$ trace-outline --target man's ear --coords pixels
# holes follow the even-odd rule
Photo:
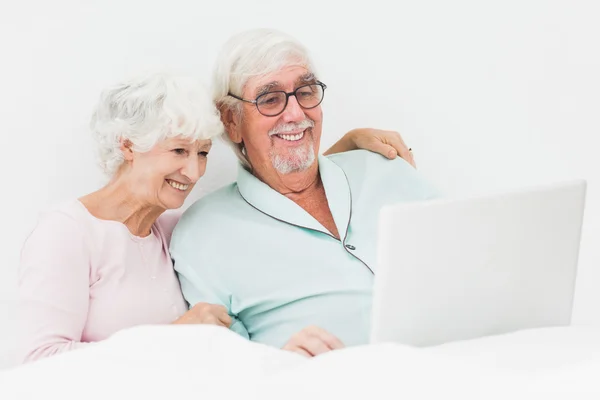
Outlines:
[[[233,142],[238,144],[242,142],[241,129],[241,116],[230,107],[222,103],[219,108],[221,120],[225,128],[226,133]]]
[[[127,161],[132,161],[133,159],[133,144],[130,140],[126,139],[121,139],[120,142],[120,149],[123,155],[124,160]]]

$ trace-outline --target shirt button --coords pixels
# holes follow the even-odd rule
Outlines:
[[[152,275],[154,276],[151,276],[152,281],[153,280],[156,279],[156,276]]]
[[[356,247],[350,244],[346,244],[345,247],[350,250],[355,250],[356,248]]]

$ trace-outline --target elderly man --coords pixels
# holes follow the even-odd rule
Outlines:
[[[220,110],[229,140],[240,161],[237,182],[199,200],[185,212],[173,235],[171,252],[186,300],[192,305],[202,302],[224,305],[232,317],[231,329],[251,340],[312,356],[345,346],[367,344],[370,321],[373,277],[377,271],[376,252],[376,234],[379,209],[386,204],[432,198],[437,192],[402,158],[389,160],[378,154],[359,150],[328,156],[319,156],[323,114],[321,104],[327,86],[320,80],[305,48],[293,38],[277,31],[255,30],[235,35],[224,47],[217,61],[214,77],[214,99]]]

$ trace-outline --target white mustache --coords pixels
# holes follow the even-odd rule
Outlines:
[[[284,134],[300,130],[305,130],[305,129],[314,127],[314,121],[310,119],[306,119],[298,123],[285,123],[277,126],[271,129],[268,134],[271,136],[279,134]]]

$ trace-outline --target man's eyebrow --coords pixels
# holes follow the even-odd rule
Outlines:
[[[259,87],[256,92],[256,97],[257,97],[263,94],[267,93],[272,90],[272,89],[280,86],[280,83],[276,81],[273,81]]]
[[[273,89],[281,87],[281,83],[277,81],[273,81],[259,87],[256,92],[256,97],[267,93]],[[297,78],[295,84],[298,85],[310,83],[316,83],[316,78],[313,72],[309,72],[304,74]]]
[[[296,84],[303,84],[310,83],[314,83],[317,81],[315,76],[314,73],[310,72],[307,73],[302,75],[296,80]]]

